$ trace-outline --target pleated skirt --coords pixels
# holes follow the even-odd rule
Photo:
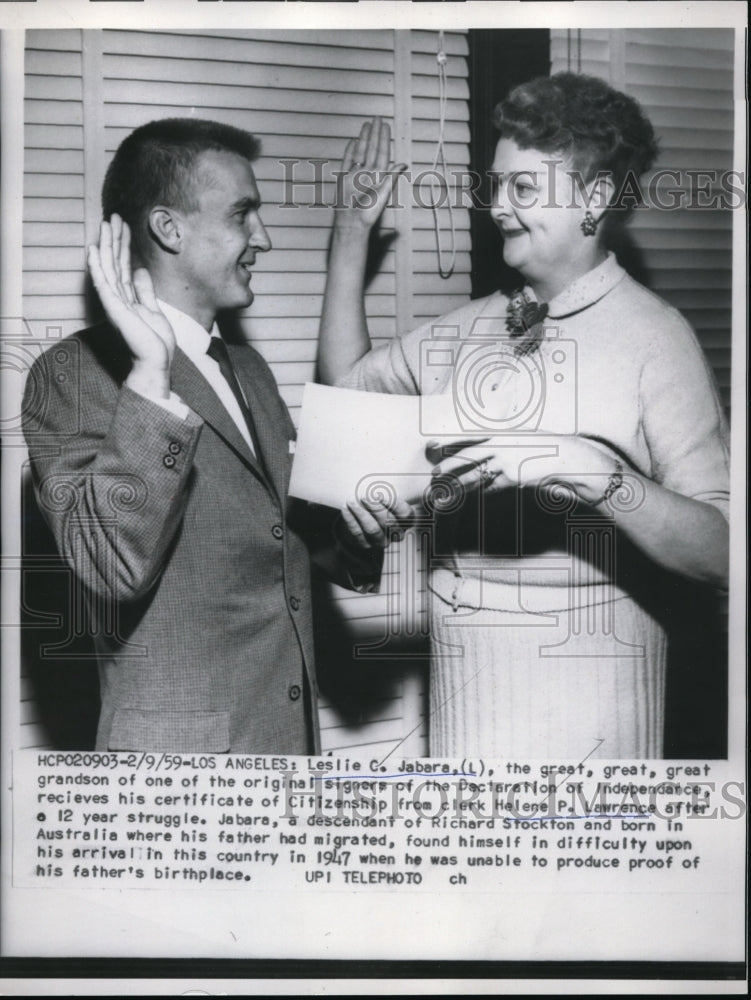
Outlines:
[[[431,658],[429,741],[431,756],[560,760],[580,761],[586,757],[617,758],[658,758],[662,756],[667,639],[662,626],[627,596],[588,608],[541,614],[454,607],[431,590]]]

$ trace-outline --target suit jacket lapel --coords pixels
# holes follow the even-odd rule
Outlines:
[[[277,391],[270,393],[268,381],[260,376],[262,370],[258,365],[251,363],[254,354],[245,347],[228,343],[229,354],[238,379],[245,394],[254,422],[263,460],[279,499],[284,498],[287,492],[289,469],[289,444],[287,432],[280,424],[280,403]]]
[[[199,415],[204,419],[268,488],[270,484],[261,467],[229,414],[208,382],[178,346],[173,362],[171,379],[173,390]]]

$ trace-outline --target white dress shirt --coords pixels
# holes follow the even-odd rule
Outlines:
[[[207,354],[211,337],[221,337],[215,322],[210,334],[193,318],[162,300],[157,299],[159,306],[173,329],[177,345],[207,380],[239,430],[251,451],[255,455],[254,448],[248,426],[233,391],[222,374],[217,362]],[[172,391],[168,399],[153,400],[184,419],[187,415],[189,407]]]

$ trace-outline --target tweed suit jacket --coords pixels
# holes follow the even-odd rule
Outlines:
[[[34,365],[27,386],[24,414],[35,489],[42,511],[86,599],[99,663],[102,703],[97,739],[97,749],[213,752],[310,753],[318,750],[310,584],[309,555],[299,532],[289,524],[286,498],[295,430],[268,366],[251,346],[227,346],[253,415],[263,458],[261,467],[207,381],[178,347],[172,369],[172,388],[191,409],[185,420],[123,385],[132,362],[119,332],[105,323],[61,341]]]

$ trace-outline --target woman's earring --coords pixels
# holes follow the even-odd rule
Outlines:
[[[587,210],[583,219],[580,224],[581,231],[586,236],[594,236],[597,230],[597,222],[591,212],[592,211]]]

